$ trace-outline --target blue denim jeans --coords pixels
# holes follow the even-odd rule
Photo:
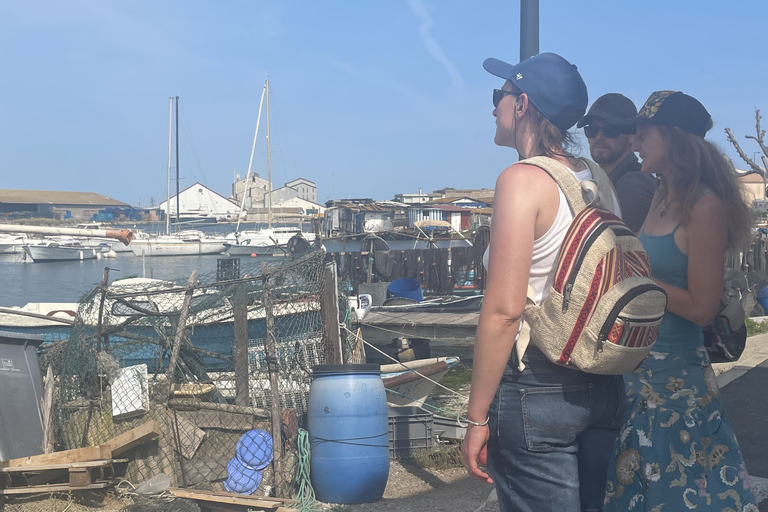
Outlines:
[[[529,347],[524,358],[526,369],[520,373],[512,362],[508,366],[489,412],[490,437],[488,445],[488,468],[496,486],[501,512],[574,512],[601,511],[604,500],[608,462],[612,454],[616,437],[623,422],[624,388],[622,377],[592,375],[553,365],[537,348]]]

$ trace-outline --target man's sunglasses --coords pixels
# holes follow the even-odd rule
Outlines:
[[[601,126],[595,125],[588,125],[584,127],[584,132],[587,138],[595,138],[601,130],[606,138],[616,138],[621,135],[626,133],[625,129],[612,125]]]
[[[494,89],[493,94],[493,104],[494,108],[497,108],[501,100],[504,96],[508,95],[519,96],[513,92],[508,90],[498,89]]]

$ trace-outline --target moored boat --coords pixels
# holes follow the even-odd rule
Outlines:
[[[25,253],[35,262],[74,261],[96,259],[102,251],[94,247],[85,245],[78,241],[74,240],[68,241],[60,240],[44,240],[37,244],[29,244],[24,246]]]
[[[225,238],[206,236],[203,232],[195,230],[186,230],[170,235],[163,235],[133,240],[130,246],[133,253],[137,256],[174,256],[219,254],[225,251]]]

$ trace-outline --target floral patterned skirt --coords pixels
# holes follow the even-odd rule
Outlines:
[[[701,347],[682,353],[653,352],[634,374],[625,375],[627,398],[626,423],[619,436],[609,467],[605,511],[628,511],[666,512],[692,510],[731,512],[758,512],[745,467],[733,430],[723,411],[716,380],[705,349]]]

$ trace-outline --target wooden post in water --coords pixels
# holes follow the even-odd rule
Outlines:
[[[279,375],[275,334],[274,313],[270,287],[268,263],[264,260],[261,267],[263,287],[263,304],[265,311],[266,329],[265,354],[269,375],[271,395],[271,420],[273,443],[273,464],[276,494],[280,496],[283,491],[283,472],[282,456],[283,444],[281,434],[281,421]]]
[[[324,265],[323,282],[323,286],[321,294],[321,315],[324,333],[325,349],[328,364],[343,364],[343,348],[341,342],[341,338],[339,318],[338,289],[336,267],[335,262],[331,262]]]
[[[197,270],[194,270],[190,276],[180,312],[178,324],[173,343],[169,366],[167,371],[166,378],[169,388],[169,396],[170,396],[173,380],[173,376],[185,330],[191,301],[194,290],[194,284],[197,279]]]
[[[248,352],[247,295],[243,285],[235,285],[232,302],[233,306],[234,336],[234,364],[236,391],[235,404],[239,406],[249,406],[249,375]]]

